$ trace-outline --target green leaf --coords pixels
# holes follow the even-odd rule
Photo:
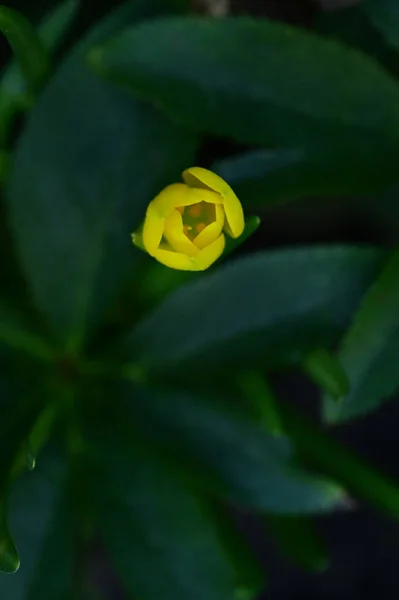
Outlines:
[[[148,202],[166,185],[178,179],[183,168],[192,164],[196,141],[172,125],[150,107],[139,103],[96,78],[84,65],[84,56],[89,48],[109,36],[130,21],[148,17],[168,8],[162,0],[134,2],[125,5],[90,34],[67,59],[46,88],[33,111],[17,149],[9,187],[8,200],[10,219],[16,242],[37,306],[43,311],[68,352],[74,354],[78,352],[89,330],[99,324],[109,304],[117,295],[134,267],[139,252],[131,245],[130,233],[140,224]]]
[[[334,150],[328,145],[317,145],[308,148],[303,143],[296,146],[271,150],[253,150],[215,162],[211,169],[216,172],[232,186],[243,205],[253,209],[263,209],[284,202],[309,196],[344,194],[372,193],[386,187],[387,183],[386,172],[382,169],[370,172],[370,177],[364,178],[364,160],[355,153],[345,165],[335,161]]]
[[[222,255],[222,258],[225,258],[232,253],[250,238],[253,233],[257,230],[261,223],[261,219],[257,216],[250,216],[245,218],[245,224],[243,233],[236,239],[226,236],[226,243],[225,248]]]
[[[28,20],[19,13],[4,6],[0,6],[0,29],[7,39],[13,51],[15,58],[21,69],[30,91],[34,92],[39,89],[46,78],[49,72],[50,63],[48,54],[35,29]]]
[[[399,138],[398,116],[399,110],[399,84],[373,60],[335,42],[279,24],[262,20],[243,18],[220,19],[189,18],[154,21],[128,30],[90,54],[90,62],[98,72],[131,88],[138,97],[147,99],[175,119],[198,131],[231,138],[252,145],[310,148],[316,152],[327,147],[329,157],[348,173],[348,160],[356,164],[353,186],[361,179],[360,166],[366,167],[369,178],[395,179]],[[384,160],[380,155],[384,147]]]
[[[25,448],[30,435],[40,414],[41,405],[38,390],[34,389],[31,381],[26,381],[17,376],[8,375],[0,377],[0,385],[1,411],[2,415],[0,427],[1,450],[0,455],[0,505],[4,499],[4,496],[14,475],[15,465],[20,463],[20,454]]]
[[[68,500],[66,496],[66,477],[65,466],[58,456],[50,453],[40,460],[34,472],[28,473],[17,482],[9,501],[9,524],[10,532],[16,543],[21,559],[20,571],[14,576],[0,574],[0,597],[16,600],[32,600],[36,598],[43,600],[69,600],[71,596],[73,565],[73,554],[72,550],[74,527],[68,507]]]
[[[192,600],[234,600],[236,579],[233,567],[229,562],[222,543],[218,538],[204,503],[177,478],[150,449],[137,444],[132,437],[115,430],[92,439],[98,463],[94,500],[94,508],[98,528],[113,563],[127,591],[134,597],[150,600]]]
[[[349,378],[350,392],[338,402],[326,397],[324,401],[324,417],[329,422],[339,422],[360,416],[375,409],[395,392],[399,385],[398,363],[399,359],[399,251],[394,251],[382,271],[364,298],[351,326],[342,340],[339,358]]]
[[[369,465],[346,448],[322,431],[307,419],[302,416],[290,405],[284,404],[282,408],[285,425],[293,442],[296,446],[301,456],[327,476],[335,478],[339,482],[347,487],[348,491],[358,497],[364,499],[373,506],[399,521],[399,482],[386,477],[380,470]]]
[[[4,350],[15,352],[22,352],[46,362],[54,360],[54,350],[41,338],[28,328],[25,318],[14,310],[7,306],[4,302],[0,302],[0,356]]]
[[[384,37],[388,43],[398,50],[399,46],[399,6],[396,0],[365,0],[362,7],[371,20],[373,24],[380,32]]]
[[[130,385],[123,392],[130,405],[131,416],[130,433],[134,428],[135,436],[141,436],[162,456],[169,457],[194,484],[224,500],[246,508],[281,514],[292,514],[318,512],[331,510],[338,503],[342,501],[343,493],[341,488],[331,481],[309,475],[294,464],[294,457],[288,438],[273,436],[251,418],[250,411],[239,408],[235,398],[222,399],[209,392],[203,394],[142,388]]]
[[[330,344],[349,322],[352,312],[375,275],[384,254],[375,250],[350,247],[314,247],[292,249],[256,254],[233,262],[184,286],[171,295],[149,316],[138,325],[124,342],[124,350],[131,361],[146,369],[157,368],[177,368],[178,373],[202,371],[204,375],[225,366],[230,372],[233,367],[263,367],[296,361],[306,352],[316,347]]]
[[[323,543],[313,527],[311,520],[305,517],[291,516],[279,516],[275,515],[266,518],[266,526],[268,531],[275,537],[276,541],[282,552],[301,566],[306,569],[312,571],[323,571],[329,566],[329,558]]]
[[[0,141],[3,146],[8,142],[7,137],[12,123],[12,119],[18,111],[28,107],[32,104],[32,98],[20,69],[18,62],[12,61],[2,73],[0,81],[0,119],[1,123],[0,132]],[[75,16],[78,4],[76,0],[67,0],[54,9],[51,14],[46,17],[43,23],[39,28],[37,33],[43,45],[48,52],[53,52],[62,40],[64,36]]]
[[[278,405],[278,400],[273,391],[270,385],[262,373],[257,371],[250,370],[240,373],[237,379],[239,385],[246,399],[252,406],[254,413],[258,420],[271,434],[279,436],[284,434],[283,426],[280,417]]]
[[[18,552],[10,535],[8,527],[5,507],[3,503],[0,507],[0,572],[11,574],[15,573],[19,569],[20,563]]]
[[[327,393],[329,393],[335,400],[339,400],[349,393],[350,386],[348,377],[340,361],[331,353],[324,349],[320,348],[309,353],[302,361],[302,368],[307,375]]]

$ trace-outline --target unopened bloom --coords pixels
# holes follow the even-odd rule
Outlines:
[[[133,242],[144,249],[159,262],[171,268],[190,271],[199,271],[207,269],[221,256],[225,246],[225,234],[237,239],[243,232],[245,223],[241,203],[231,188],[221,177],[206,169],[199,167],[192,167],[182,173],[183,183],[171,184],[159,193],[149,204],[141,231],[133,234]]]

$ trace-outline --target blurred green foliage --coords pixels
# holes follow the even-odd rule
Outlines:
[[[178,180],[182,170],[199,162],[206,140],[222,137],[247,146],[240,153],[220,155],[210,166],[233,186],[248,214],[241,244],[259,229],[258,210],[265,219],[275,203],[300,202],[305,195],[347,194],[347,202],[361,213],[360,195],[368,194],[368,209],[397,226],[399,131],[399,83],[391,66],[399,41],[399,16],[394,1],[365,1],[353,40],[337,15],[312,34],[261,19],[239,18],[211,19],[194,16],[185,0],[129,0],[74,43],[70,35],[78,17],[76,2],[66,0],[36,28],[20,13],[0,6],[0,28],[14,53],[0,80],[0,233],[2,292],[0,307],[0,596],[11,600],[98,598],[89,563],[94,545],[100,542],[128,595],[145,600],[250,600],[264,587],[264,576],[229,512],[231,508],[256,512],[284,552],[304,568],[318,571],[329,564],[328,552],[312,527],[311,514],[331,512],[345,505],[351,493],[399,519],[399,482],[392,481],[351,453],[276,395],[267,377],[270,370],[297,367],[324,393],[321,411],[326,424],[349,420],[375,409],[398,389],[398,249],[339,245],[261,250],[240,258],[237,241],[227,248],[222,261],[204,273],[180,273],[155,263],[131,244],[130,234],[141,224],[147,205],[163,187]]]

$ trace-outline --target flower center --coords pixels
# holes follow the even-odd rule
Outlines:
[[[195,239],[197,235],[203,231],[207,226],[216,221],[216,213],[214,204],[202,201],[189,206],[181,206],[176,208],[182,216],[183,224],[183,230],[185,234],[191,241]]]

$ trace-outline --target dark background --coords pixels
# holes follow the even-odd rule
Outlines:
[[[267,572],[267,597],[276,600],[302,599],[313,600],[349,599],[354,600],[377,597],[381,600],[397,600],[399,596],[399,524],[378,514],[357,502],[353,502],[350,508],[344,508],[335,514],[315,519],[316,525],[330,552],[331,566],[324,573],[306,573],[284,557],[261,529],[259,521],[249,515],[240,515],[239,520]],[[391,229],[371,216],[364,202],[364,210],[358,211],[352,201],[342,198],[312,198],[290,205],[269,210],[261,228],[246,247],[245,251],[294,244],[344,241],[358,243],[397,244],[397,228],[395,223]],[[368,417],[334,430],[334,434],[366,459],[399,480],[399,403],[393,399],[377,412]],[[229,13],[244,13],[278,19],[301,27],[316,28],[323,10],[345,4],[344,0],[326,0],[317,2],[310,0],[229,0]],[[316,389],[297,373],[275,376],[274,381],[281,394],[316,416],[318,399]],[[107,598],[118,600],[124,597],[100,550],[96,550],[92,565],[93,575]],[[105,0],[81,0],[77,24],[67,44],[111,8],[111,4]],[[3,4],[21,11],[35,22],[55,3],[50,0],[17,0]],[[234,146],[224,141],[209,141],[204,150],[204,162],[209,164],[220,155],[236,151]],[[9,54],[7,44],[2,40],[0,48],[1,63],[5,63]],[[202,11],[211,0],[196,0],[195,9]],[[353,13],[348,10],[349,33]],[[354,0],[346,0],[346,5],[355,4]],[[362,198],[356,206],[362,206]]]

